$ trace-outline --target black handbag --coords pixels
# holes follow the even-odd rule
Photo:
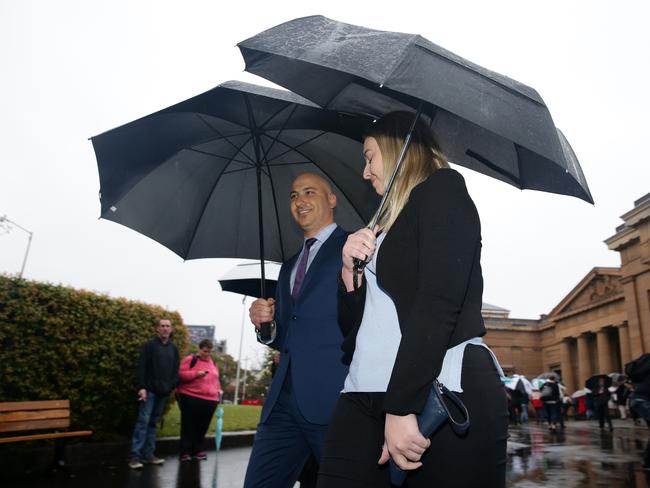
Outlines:
[[[423,409],[421,413],[417,415],[417,420],[419,429],[423,436],[427,438],[431,436],[444,422],[449,421],[452,429],[456,435],[462,436],[466,433],[470,425],[469,414],[466,407],[459,397],[437,381],[436,379],[430,391]],[[406,478],[407,472],[400,469],[391,458],[389,462],[389,470],[391,483],[397,486],[401,486]],[[464,415],[464,421],[460,422],[454,420],[443,400],[443,396],[453,403]]]

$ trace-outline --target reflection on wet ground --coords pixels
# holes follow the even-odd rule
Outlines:
[[[640,487],[650,486],[650,473],[646,474],[641,468],[642,455],[649,432],[645,426],[636,426],[630,421],[615,420],[613,433],[601,432],[596,422],[569,422],[565,431],[551,433],[543,426],[532,424],[522,427],[511,427],[509,445],[510,455],[508,461],[508,488],[552,487],[563,488],[587,488],[605,486],[609,488]],[[244,475],[250,452],[250,447],[223,449],[218,455],[210,451],[208,460],[180,464],[175,456],[167,456],[164,466],[145,466],[143,470],[133,471],[126,466],[125,460],[107,460],[103,465],[90,468],[75,469],[73,477],[62,474],[24,478],[1,483],[3,488],[123,488],[237,488],[242,486]]]
[[[649,431],[643,426],[634,426],[631,420],[616,420],[614,424],[614,431],[600,430],[596,422],[587,421],[567,423],[567,429],[555,433],[549,432],[545,427],[533,424],[523,427],[510,427],[511,441],[528,447],[520,448],[516,455],[510,456],[508,462],[508,486],[514,488],[544,487],[575,488],[606,486],[610,488],[637,487],[650,486],[650,474],[642,470],[641,461]]]
[[[238,448],[224,449],[216,455],[214,451],[208,453],[207,461],[178,462],[177,456],[166,456],[163,466],[154,466],[146,465],[142,470],[132,470],[127,467],[124,459],[106,465],[89,469],[75,469],[72,476],[60,473],[13,480],[0,483],[3,488],[152,488],[241,488],[250,452],[250,447]]]

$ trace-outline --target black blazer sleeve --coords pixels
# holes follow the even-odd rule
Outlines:
[[[361,323],[365,304],[366,288],[365,279],[361,281],[361,286],[356,290],[348,293],[339,273],[338,280],[338,320],[344,339],[342,343],[341,348],[346,355],[350,358],[354,351],[357,333]]]
[[[462,309],[480,242],[480,224],[477,211],[467,192],[462,176],[455,171],[446,169],[437,171],[412,191],[408,205],[412,207],[414,239],[415,248],[411,251],[417,254],[417,270],[401,270],[402,275],[408,272],[408,280],[415,280],[415,295],[412,299],[412,305],[404,317],[400,317],[402,336],[384,403],[385,411],[399,415],[418,413],[422,410],[433,381],[441,370],[442,362]]]

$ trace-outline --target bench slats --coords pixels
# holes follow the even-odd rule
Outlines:
[[[18,402],[8,402],[0,403],[0,412],[14,411],[31,410],[63,409],[70,409],[69,400],[50,400],[46,401]]]
[[[70,437],[74,437],[89,436],[93,434],[93,431],[76,431],[74,432],[65,432],[46,434],[39,434],[23,436],[10,437],[0,438],[0,444],[14,442],[34,440],[45,439],[52,439]]]
[[[0,424],[7,422],[13,422],[25,420],[38,420],[62,418],[68,418],[71,412],[67,409],[56,409],[52,410],[21,411],[6,413],[0,413]]]
[[[69,418],[62,419],[37,420],[31,421],[32,420],[23,421],[0,423],[0,432],[24,431],[27,430],[50,429],[57,428],[67,428],[70,424]]]

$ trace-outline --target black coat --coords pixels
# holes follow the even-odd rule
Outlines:
[[[148,391],[162,395],[168,395],[178,384],[178,374],[180,362],[179,351],[170,339],[165,345],[158,336],[154,336],[142,346],[141,352],[136,371],[136,387],[138,390],[144,388]]]
[[[440,169],[413,189],[407,203],[381,245],[377,260],[378,285],[393,299],[398,316],[402,337],[385,398],[384,411],[400,415],[421,412],[433,380],[438,376],[447,349],[485,333],[481,312],[483,283],[480,261],[481,248],[480,225],[478,213],[468,193],[462,176],[453,169]],[[341,286],[339,296],[339,321],[346,337],[342,347],[347,354],[353,353],[357,333],[362,317],[365,298],[365,283],[358,291],[347,293]]]

